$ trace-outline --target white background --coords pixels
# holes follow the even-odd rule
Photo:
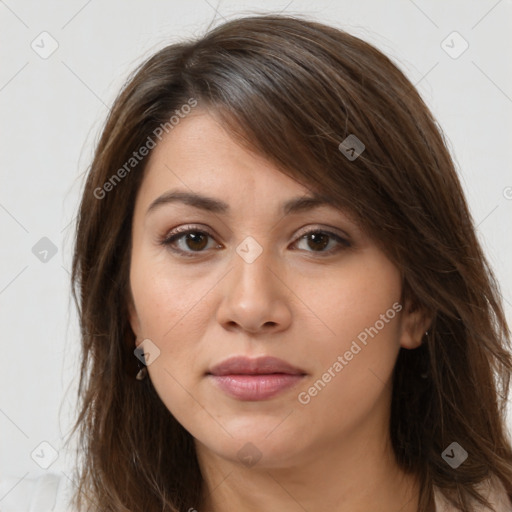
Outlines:
[[[309,14],[313,18],[343,28],[377,46],[394,60],[418,88],[444,130],[464,186],[483,246],[500,282],[509,321],[512,317],[511,221],[512,217],[512,62],[508,49],[512,47],[512,4],[511,0],[452,1],[291,1],[216,2],[212,0],[170,1],[124,1],[74,0],[69,2],[0,0],[0,57],[1,157],[0,218],[1,240],[0,294],[0,321],[2,326],[0,384],[0,474],[33,477],[46,473],[29,456],[43,440],[60,452],[50,471],[65,471],[73,465],[62,449],[62,439],[70,428],[74,410],[79,345],[76,314],[70,300],[69,281],[73,228],[83,176],[91,160],[92,150],[109,107],[129,72],[142,60],[161,47],[185,37],[201,35],[210,22],[266,11]],[[458,31],[470,47],[455,60],[440,45],[451,32]],[[44,264],[31,251],[40,238],[47,237],[57,246],[58,253]],[[49,49],[49,40],[41,44],[41,32],[46,31],[58,42],[58,49],[45,60],[31,48],[32,41]],[[461,41],[447,42],[457,48]]]

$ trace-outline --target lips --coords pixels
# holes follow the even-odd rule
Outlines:
[[[269,399],[297,384],[307,373],[302,370],[278,358],[266,356],[254,359],[243,357],[232,357],[214,366],[207,372],[207,376],[225,393],[236,399],[253,401]]]
[[[254,359],[243,357],[233,357],[228,359],[213,367],[208,373],[219,376],[234,374],[256,375],[261,374],[269,374],[280,373],[294,375],[306,373],[304,371],[278,358],[266,356]]]

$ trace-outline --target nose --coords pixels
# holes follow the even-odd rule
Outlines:
[[[226,275],[222,289],[223,298],[217,311],[217,321],[227,330],[241,330],[253,334],[262,333],[269,334],[287,329],[290,325],[292,316],[288,298],[292,292],[285,282],[286,278],[279,271],[277,265],[271,261],[272,257],[269,250],[264,250],[253,262],[247,261],[238,254],[234,254],[232,270]]]

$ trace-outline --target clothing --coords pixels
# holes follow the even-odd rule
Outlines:
[[[73,484],[65,474],[48,473],[42,476],[34,478],[22,478],[8,477],[0,480],[0,512],[73,512],[69,505],[73,490]],[[506,494],[503,485],[497,481],[493,490],[485,486],[486,497],[490,491],[493,497],[491,502],[494,506],[496,512],[512,512],[512,505]],[[439,489],[435,488],[434,492],[436,504],[436,512],[455,512],[455,509],[448,504],[441,494]],[[488,512],[489,509],[476,506],[474,512]]]
[[[482,483],[478,486],[480,491],[483,495],[491,504],[494,508],[496,512],[512,512],[512,504],[506,493],[504,486],[497,478],[493,480]],[[446,499],[441,493],[440,489],[434,487],[434,493],[436,509],[436,512],[458,512]],[[474,512],[489,512],[492,510],[487,507],[485,507],[479,503],[474,503]]]

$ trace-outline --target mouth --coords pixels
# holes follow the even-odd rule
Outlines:
[[[280,359],[272,357],[263,357],[252,359],[245,357],[232,357],[211,368],[206,374],[220,390],[230,396],[239,400],[250,401],[267,400],[295,386],[304,378],[306,372]]]

